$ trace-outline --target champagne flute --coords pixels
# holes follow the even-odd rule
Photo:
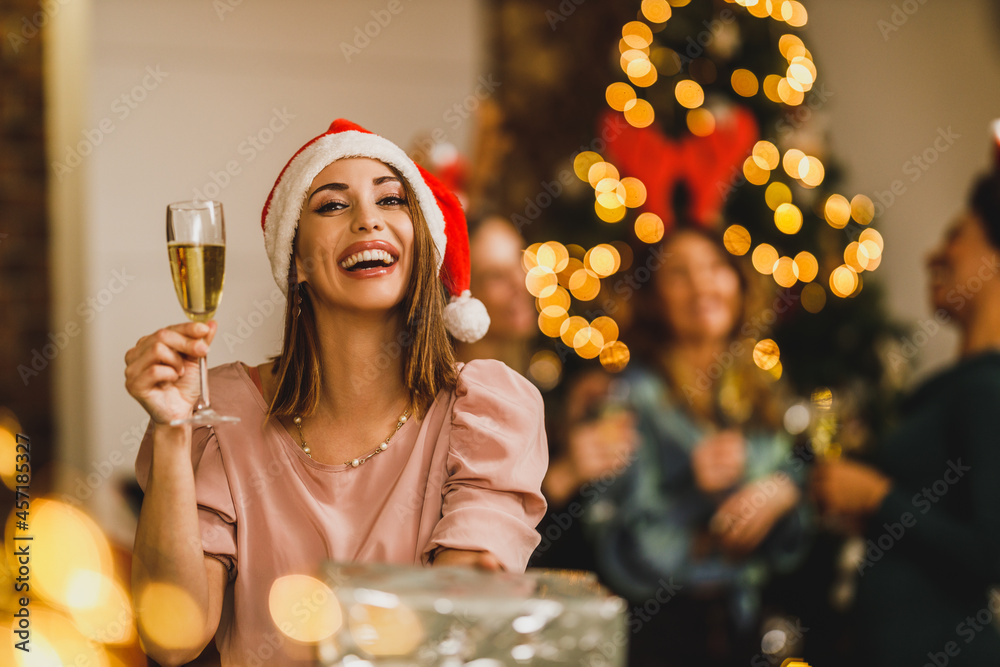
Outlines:
[[[221,203],[213,201],[183,201],[169,204],[167,208],[167,243],[173,282],[178,299],[188,318],[195,322],[206,322],[214,316],[222,293],[224,278],[225,254],[225,230]],[[201,395],[190,418],[171,420],[171,425],[191,424],[197,426],[240,422],[239,418],[219,414],[210,406],[207,370],[207,360],[204,356],[199,359],[200,385]]]

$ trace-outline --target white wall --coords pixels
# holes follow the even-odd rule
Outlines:
[[[464,150],[472,122],[456,123],[447,111],[473,94],[481,63],[481,28],[476,3],[421,0],[243,2],[239,0],[183,0],[171,2],[91,0],[92,8],[85,129],[94,148],[63,182],[83,176],[86,194],[73,202],[84,207],[80,276],[56,266],[56,282],[80,295],[72,303],[96,301],[73,314],[85,331],[62,361],[68,368],[82,357],[86,370],[71,396],[58,407],[63,414],[84,411],[91,420],[64,428],[60,455],[70,469],[62,474],[63,491],[81,497],[98,487],[87,503],[100,521],[122,539],[130,539],[124,508],[102,479],[116,461],[114,478],[130,474],[145,414],[123,388],[124,353],[140,336],[185,319],[173,293],[165,246],[164,213],[167,202],[193,198],[196,190],[224,202],[227,225],[227,281],[218,316],[220,332],[209,359],[213,365],[240,359],[255,364],[278,351],[283,300],[277,297],[270,317],[259,315],[276,291],[262,243],[259,212],[278,172],[295,150],[338,117],[347,117],[407,147],[418,133],[440,128]],[[216,192],[210,184],[229,164],[240,172]],[[66,162],[70,147],[55,147],[54,162]],[[243,341],[240,321],[258,324]],[[83,486],[71,469],[92,477]],[[258,134],[259,151],[246,139]],[[376,37],[355,40],[366,29]],[[361,50],[345,55],[344,44]]]
[[[993,0],[824,0],[808,3],[809,25],[804,37],[818,62],[820,82],[831,94],[822,111],[828,114],[832,151],[846,170],[844,192],[865,193],[877,201],[877,192],[890,202],[893,181],[901,193],[874,223],[882,231],[887,249],[876,275],[885,284],[891,314],[912,325],[930,317],[923,260],[950,219],[963,207],[973,176],[992,165],[992,143],[986,125],[1000,114],[1000,12]],[[920,350],[916,379],[955,357],[957,338],[951,330],[934,336]],[[911,160],[925,152],[937,159],[925,170]],[[953,142],[938,141],[938,148],[948,148],[935,156],[934,140],[951,129]]]

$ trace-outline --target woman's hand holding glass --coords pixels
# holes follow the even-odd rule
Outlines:
[[[864,518],[878,508],[891,486],[891,480],[872,467],[846,458],[816,464],[812,476],[812,492],[821,509],[829,515],[851,518]]]
[[[126,366],[125,373],[127,390],[144,408],[155,424],[166,425],[172,421],[190,417],[200,396],[199,360],[206,356],[217,329],[216,322],[189,322],[170,326],[140,339],[125,355]]]
[[[710,522],[710,529],[723,550],[733,556],[744,556],[752,552],[765,538],[777,522],[799,502],[801,494],[798,488],[787,475],[779,472],[760,480],[748,483],[726,498],[719,507]]]
[[[746,460],[746,447],[744,437],[737,431],[728,430],[716,433],[707,437],[696,446],[691,455],[691,463],[696,485],[703,492],[711,494],[727,491],[735,487],[743,477]]]

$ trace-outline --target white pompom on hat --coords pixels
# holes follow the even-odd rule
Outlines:
[[[470,294],[470,265],[468,231],[463,210],[456,196],[434,176],[419,166],[400,148],[388,140],[344,119],[334,120],[326,132],[312,139],[296,152],[282,170],[264,205],[262,219],[266,250],[270,260],[274,280],[284,293],[288,294],[288,278],[294,240],[300,215],[312,181],[328,165],[342,158],[365,157],[378,160],[396,169],[406,179],[416,196],[418,206],[427,222],[436,251],[436,265],[439,276],[451,299],[444,309],[445,328],[458,340],[469,343],[480,339],[487,331],[490,321],[484,305]]]

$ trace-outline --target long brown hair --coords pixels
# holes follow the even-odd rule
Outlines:
[[[769,377],[754,364],[752,356],[753,343],[745,344],[742,339],[747,338],[749,332],[763,339],[767,332],[761,329],[757,316],[765,307],[765,288],[743,260],[726,251],[721,234],[701,227],[685,226],[677,229],[654,246],[646,246],[637,251],[635,265],[656,266],[659,261],[650,265],[649,260],[664,257],[671,243],[681,234],[690,233],[709,241],[718,254],[736,274],[739,280],[740,306],[727,340],[730,345],[719,364],[721,376],[711,378],[711,390],[716,403],[710,412],[693,401],[664,360],[663,352],[676,342],[676,335],[667,319],[656,279],[652,276],[635,292],[634,316],[624,336],[639,362],[655,370],[664,378],[679,402],[683,402],[694,416],[716,422],[721,417],[776,427],[780,422],[774,388]],[[744,404],[749,414],[745,419],[737,419],[732,415],[719,415],[718,411],[727,412],[718,402],[732,401],[734,393],[739,394],[735,402]]]
[[[414,231],[413,251],[415,260],[408,289],[399,307],[405,315],[405,322],[395,341],[367,364],[365,376],[351,379],[356,382],[377,382],[396,357],[403,354],[403,381],[409,392],[412,406],[419,416],[426,411],[440,391],[454,389],[457,381],[453,343],[445,327],[443,316],[445,293],[436,271],[436,249],[427,224],[409,182],[394,167],[389,166],[403,186]],[[307,281],[299,282],[295,262],[296,242],[293,246],[282,350],[272,361],[272,371],[277,379],[277,389],[268,410],[269,415],[280,417],[312,414],[319,404],[322,380],[319,351],[319,342],[312,296]]]

